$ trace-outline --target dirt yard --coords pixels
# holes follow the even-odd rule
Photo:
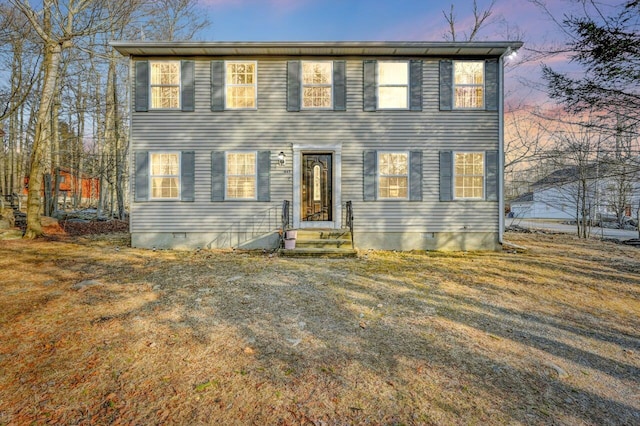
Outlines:
[[[509,240],[529,249],[523,252],[481,253],[418,253],[362,252],[357,259],[339,260],[288,259],[270,255],[206,251],[153,251],[128,248],[126,233],[107,236],[71,237],[60,235],[49,241],[0,240],[0,424],[256,424],[308,425],[359,424],[530,424],[603,425],[640,424],[640,249],[598,241],[585,242],[567,235],[506,234]]]

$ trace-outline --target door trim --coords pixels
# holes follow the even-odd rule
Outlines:
[[[324,228],[337,229],[341,228],[341,219],[342,215],[341,206],[341,158],[342,144],[332,145],[321,145],[293,144],[293,226],[295,229],[306,228]],[[333,221],[301,221],[302,173],[302,154],[311,154],[314,153],[332,153],[332,175]]]

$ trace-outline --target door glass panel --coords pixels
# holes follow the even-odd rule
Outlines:
[[[321,184],[320,167],[319,165],[315,165],[313,169],[314,191],[313,196],[313,200],[316,201],[321,201]]]
[[[303,163],[302,170],[302,198],[301,221],[332,221],[332,155],[330,154],[303,154],[302,159]]]

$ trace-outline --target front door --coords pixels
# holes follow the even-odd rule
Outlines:
[[[302,154],[302,186],[301,221],[332,221],[332,154]]]

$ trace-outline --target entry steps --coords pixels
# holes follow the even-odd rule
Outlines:
[[[284,248],[280,250],[280,255],[288,257],[331,257],[335,258],[348,257],[354,257],[358,254],[352,246],[352,237],[349,229],[305,229],[303,230],[296,230],[295,248]],[[292,243],[289,241],[287,245]]]

